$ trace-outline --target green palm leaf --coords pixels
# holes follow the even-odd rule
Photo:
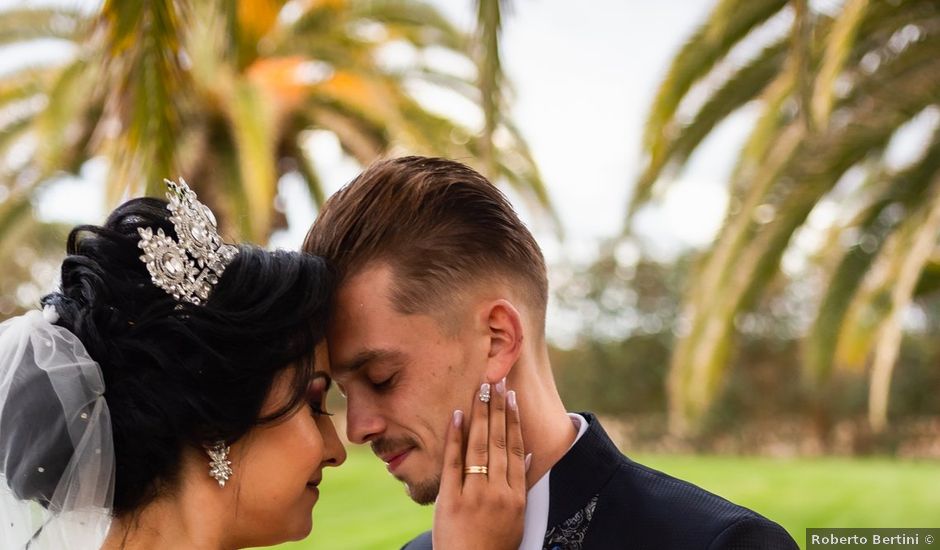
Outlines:
[[[898,174],[885,177],[880,193],[873,200],[843,231],[852,230],[866,238],[873,246],[856,244],[845,250],[825,287],[826,291],[804,345],[804,365],[806,377],[810,385],[817,385],[827,379],[835,361],[836,348],[839,344],[853,350],[849,355],[853,357],[866,356],[870,348],[864,344],[867,340],[855,338],[848,342],[849,334],[859,331],[859,321],[846,319],[852,301],[877,252],[887,235],[896,228],[885,220],[884,212],[891,207],[903,206],[905,210],[913,208],[923,197],[930,181],[940,170],[940,133],[937,133],[920,161]]]
[[[0,46],[5,45],[40,39],[58,39],[70,41],[76,41],[84,30],[85,18],[80,12],[63,6],[55,8],[24,8],[4,10],[0,11]]]
[[[473,65],[482,38],[460,31],[430,3],[405,0],[348,0],[292,4],[297,16],[286,13],[284,0],[240,0],[236,2],[126,2],[106,0],[95,14],[61,9],[8,10],[0,14],[0,41],[19,42],[47,38],[73,42],[77,55],[60,63],[17,70],[0,83],[0,107],[29,105],[0,128],[0,156],[38,144],[30,163],[12,163],[4,179],[26,179],[25,171],[39,168],[47,179],[60,170],[75,172],[91,157],[104,157],[108,164],[106,196],[109,204],[141,191],[163,196],[162,178],[183,175],[217,213],[227,237],[264,241],[278,222],[273,207],[280,173],[293,169],[305,180],[316,204],[325,198],[315,169],[318,151],[303,150],[299,144],[306,131],[319,128],[335,133],[345,153],[365,164],[395,149],[466,159],[485,155],[471,130],[446,117],[435,114],[409,93],[417,81],[467,98],[511,136],[507,143],[491,149],[499,182],[517,186],[541,208],[551,209],[542,179],[523,140],[506,115],[506,103],[486,103],[509,88],[501,76],[484,95],[478,79],[450,73],[423,61],[425,51],[443,49]],[[385,46],[405,44],[415,51],[417,62],[404,68],[390,67],[381,59]]]
[[[766,198],[758,204],[754,199],[737,215],[737,231],[724,231],[705,263],[704,276],[696,293],[700,298],[689,299],[693,330],[677,347],[672,366],[671,391],[678,402],[674,406],[674,429],[681,431],[694,423],[715,397],[723,378],[735,314],[750,306],[757,294],[775,274],[780,259],[793,233],[804,221],[814,206],[831,188],[843,173],[864,158],[869,152],[883,148],[898,127],[935,100],[940,92],[940,80],[924,79],[922,71],[908,71],[898,75],[894,82],[904,95],[881,93],[855,98],[854,104],[844,106],[844,116],[854,122],[846,127],[833,127],[824,132],[800,139],[800,154],[792,155],[776,184],[766,189]],[[764,227],[754,223],[756,208],[773,207],[777,216]],[[925,72],[940,71],[940,64],[935,59]],[[903,66],[909,62],[901,56],[895,60]],[[884,72],[894,72],[891,63],[886,63]],[[729,245],[722,245],[724,238],[733,240]],[[884,78],[880,73],[871,78]]]
[[[238,83],[235,87],[226,110],[236,146],[240,177],[238,179],[242,184],[248,207],[246,212],[249,231],[246,235],[255,242],[262,242],[270,230],[273,205],[278,177],[276,165],[274,135],[274,114],[260,91],[247,83]]]
[[[930,189],[925,195],[932,200],[924,201],[901,225],[885,245],[883,253],[876,261],[877,265],[869,274],[888,274],[883,280],[882,291],[888,295],[888,305],[881,320],[874,346],[869,401],[869,421],[874,431],[879,432],[885,428],[887,421],[887,407],[892,375],[900,347],[902,334],[901,315],[911,303],[920,275],[936,246],[937,236],[940,231],[940,176],[934,178]]]
[[[701,142],[715,127],[721,121],[758,95],[776,77],[785,59],[788,46],[787,41],[782,41],[765,49],[749,63],[741,68],[718,89],[709,98],[698,111],[691,123],[681,128],[674,136],[663,139],[663,144],[650,155],[645,169],[635,185],[636,191],[631,201],[628,219],[646,199],[668,164],[682,165]]]
[[[811,105],[812,116],[816,126],[823,126],[828,123],[828,119],[835,99],[836,79],[842,72],[846,62],[854,49],[857,33],[862,24],[869,5],[869,0],[847,0],[841,16],[835,20],[832,30],[829,32],[819,71],[814,84]]]
[[[786,4],[786,0],[720,0],[705,21],[686,42],[674,59],[654,99],[645,128],[643,141],[645,149],[655,154],[663,144],[664,136],[668,135],[676,111],[682,99],[695,83],[706,75],[733,47],[756,27],[781,10]]]

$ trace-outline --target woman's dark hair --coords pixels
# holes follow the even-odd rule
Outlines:
[[[177,238],[165,201],[149,198],[130,200],[113,211],[103,226],[78,226],[71,231],[62,267],[60,291],[43,297],[42,304],[54,306],[60,317],[57,324],[74,333],[102,368],[113,430],[116,468],[114,509],[117,516],[138,509],[175,483],[184,447],[204,445],[220,440],[234,442],[256,425],[279,420],[303,402],[314,374],[313,349],[324,336],[333,281],[332,273],[321,258],[297,252],[271,251],[243,244],[203,306],[178,301],[153,284],[140,254],[138,228],[162,229],[169,237]],[[276,376],[287,368],[294,371],[290,397],[276,412],[263,418],[260,411]]]

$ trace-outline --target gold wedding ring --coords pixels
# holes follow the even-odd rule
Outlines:
[[[465,474],[482,474],[486,475],[488,472],[488,466],[469,466],[464,469]]]

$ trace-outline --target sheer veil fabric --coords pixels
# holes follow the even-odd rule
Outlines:
[[[49,306],[43,311],[33,311],[0,324],[0,548],[40,550],[64,549],[97,550],[103,542],[110,524],[114,481],[114,454],[110,414],[103,395],[105,387],[101,369],[76,336],[66,329],[52,324],[58,319],[54,309]]]

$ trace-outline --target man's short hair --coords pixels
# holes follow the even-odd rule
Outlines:
[[[460,290],[474,283],[489,281],[505,281],[517,288],[537,328],[543,335],[548,288],[544,258],[533,236],[521,221],[505,196],[483,176],[466,165],[446,159],[411,156],[375,162],[327,201],[305,239],[304,251],[324,257],[336,268],[341,283],[369,265],[385,262],[394,274],[393,304],[403,314],[437,314],[456,303]]]

